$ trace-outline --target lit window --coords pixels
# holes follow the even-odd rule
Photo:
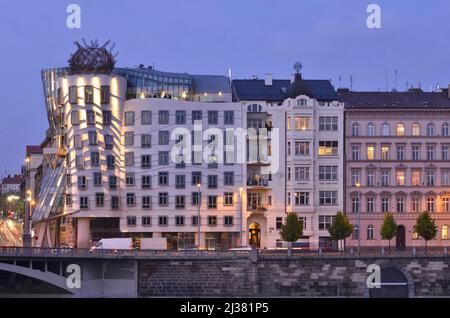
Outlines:
[[[295,116],[295,130],[300,130],[302,131],[309,130],[309,117]]]
[[[405,134],[405,128],[404,124],[400,123],[398,124],[397,125],[396,132],[397,136],[404,136]]]
[[[397,186],[404,186],[405,184],[405,171],[398,171],[396,172]]]
[[[448,238],[448,227],[447,225],[443,225],[442,228],[442,238],[443,240],[447,240]]]
[[[418,123],[414,123],[412,126],[412,135],[415,136],[420,136],[420,125]]]
[[[373,146],[367,146],[367,160],[374,160],[375,147]]]

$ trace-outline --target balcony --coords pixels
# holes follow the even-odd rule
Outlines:
[[[247,158],[247,164],[254,165],[270,165],[271,163],[271,157],[269,156],[258,156],[255,158]]]
[[[260,205],[255,204],[251,204],[247,206],[247,210],[251,212],[254,215],[263,215],[266,211],[267,213],[267,205],[263,204],[258,204]]]
[[[256,177],[247,179],[247,185],[248,187],[257,188],[261,188],[263,189],[268,187],[269,185],[269,180],[265,178],[261,178],[258,176]]]

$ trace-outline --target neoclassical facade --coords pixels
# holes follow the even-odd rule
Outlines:
[[[347,240],[347,245],[354,246],[358,245],[358,231],[361,235],[360,240],[361,246],[382,246],[388,243],[381,239],[380,231],[384,212],[392,212],[398,225],[395,243],[396,247],[415,246],[423,246],[423,242],[414,232],[413,227],[419,214],[424,211],[430,212],[438,228],[438,234],[435,240],[431,241],[429,245],[442,246],[448,245],[450,220],[450,136],[449,132],[450,118],[450,97],[447,90],[439,92],[423,92],[419,90],[411,90],[407,92],[394,93],[340,91],[341,101],[345,103],[346,180],[345,184],[346,198],[346,212],[355,228],[351,238]]]

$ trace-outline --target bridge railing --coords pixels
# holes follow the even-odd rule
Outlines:
[[[294,258],[373,258],[381,257],[385,258],[414,257],[450,257],[449,249],[446,247],[430,247],[426,249],[422,247],[413,247],[400,250],[393,248],[389,249],[386,247],[361,248],[359,251],[355,248],[348,248],[344,251],[334,251],[318,249],[312,250],[305,250],[293,249],[288,257],[287,249],[282,249],[268,250],[264,249],[256,250],[234,250],[230,251],[208,250],[117,250],[56,248],[34,248],[12,247],[0,247],[0,257],[4,257],[21,258],[25,257],[34,258],[81,258],[104,259],[191,259],[239,259],[246,258],[255,259],[259,258],[263,259]]]

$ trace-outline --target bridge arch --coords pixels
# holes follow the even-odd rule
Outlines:
[[[365,288],[364,295],[366,297],[375,298],[379,297],[388,298],[392,297],[399,298],[410,298],[415,297],[414,282],[412,277],[410,273],[405,269],[400,267],[394,263],[389,261],[390,262],[379,264],[381,272],[381,283],[405,283],[405,286],[385,286],[381,288],[384,290],[378,289],[369,289],[367,285]]]
[[[29,278],[33,279],[48,285],[58,292],[58,294],[63,295],[70,296],[74,295],[74,290],[69,288],[66,283],[66,278],[62,276],[49,272],[45,272],[38,270],[25,267],[0,262],[0,272],[12,273],[20,275]]]

